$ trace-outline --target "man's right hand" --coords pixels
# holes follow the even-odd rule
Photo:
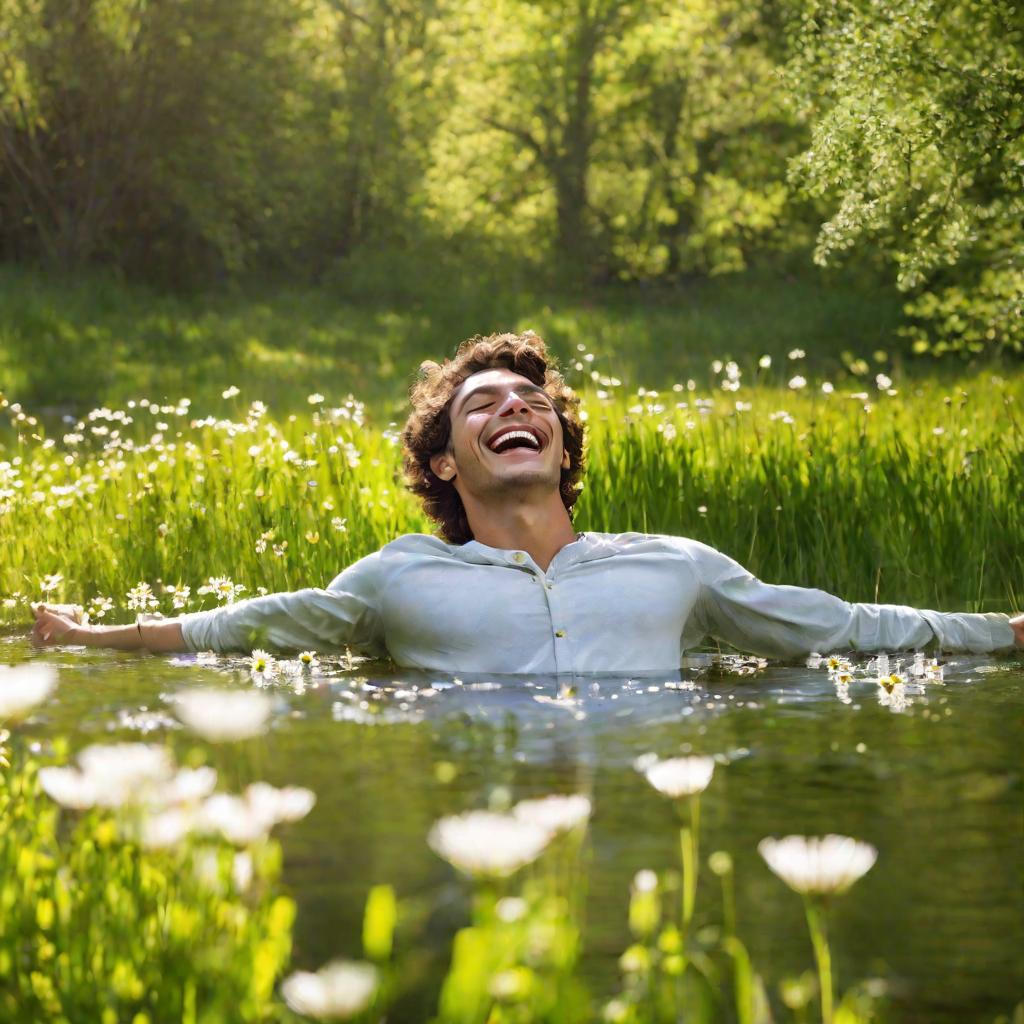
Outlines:
[[[80,628],[80,611],[77,606],[67,605],[49,605],[41,603],[31,606],[35,619],[31,634],[33,641],[42,645],[54,645],[62,643],[75,642],[74,635]]]

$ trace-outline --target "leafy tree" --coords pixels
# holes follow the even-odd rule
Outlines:
[[[475,57],[461,61],[454,82],[456,103],[435,144],[431,194],[436,217],[450,230],[471,229],[526,247],[533,257],[552,255],[559,265],[645,277],[694,269],[734,267],[743,263],[743,239],[775,226],[785,198],[784,163],[789,130],[779,104],[771,95],[773,63],[762,41],[768,29],[754,9],[731,0],[708,0],[682,5],[665,0],[641,5],[619,0],[503,0],[496,4],[464,0],[458,8],[453,51]]]
[[[294,32],[300,13],[285,0],[180,0],[176,3],[129,0],[4,0],[0,5],[0,31],[5,41],[0,60],[0,206],[4,216],[3,252],[10,256],[42,255],[48,262],[68,268],[95,260],[187,277],[187,267],[234,270],[245,265],[273,206],[288,151],[288,126],[281,121],[284,94],[298,78]]]
[[[1020,231],[1024,200],[1024,24],[1019,9],[1004,0],[890,0],[884,4],[863,0],[803,0],[795,5],[793,47],[788,79],[797,101],[812,122],[811,143],[793,164],[793,177],[808,194],[829,201],[833,212],[821,227],[814,256],[820,264],[834,263],[856,247],[876,246],[895,270],[897,285],[908,294],[908,336],[917,352],[958,350],[971,354],[988,348],[1024,351],[1024,239]]]

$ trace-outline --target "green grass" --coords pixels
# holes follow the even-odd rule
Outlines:
[[[173,610],[162,586],[189,585],[194,608],[199,586],[211,576],[227,576],[255,592],[327,583],[345,565],[403,532],[431,528],[402,487],[393,425],[404,419],[406,382],[421,357],[442,355],[475,330],[534,327],[561,353],[569,378],[588,397],[591,466],[576,520],[583,529],[665,532],[697,537],[730,554],[766,580],[826,588],[849,599],[993,610],[1019,606],[1022,568],[1020,379],[1012,370],[904,365],[891,346],[899,304],[850,279],[786,278],[765,271],[707,281],[670,292],[608,289],[596,296],[539,297],[515,281],[488,289],[471,277],[447,288],[397,281],[389,289],[350,281],[359,298],[322,290],[171,296],[97,276],[62,282],[23,270],[0,269],[0,372],[12,430],[0,430],[0,541],[7,556],[0,568],[0,615],[19,620],[46,573],[64,576],[50,596],[81,600],[103,594],[123,606],[127,590],[143,580],[155,589],[165,611]],[[737,364],[739,391],[723,390],[730,358]],[[885,395],[875,376],[889,374],[898,393]],[[248,416],[251,401],[267,402],[269,413]],[[786,386],[798,374],[809,381],[799,392]],[[313,391],[328,396],[321,407],[307,401]],[[662,391],[638,396],[637,385]]]
[[[1024,567],[1021,461],[1024,439],[1017,411],[1024,396],[1024,382],[982,374],[953,392],[933,382],[864,399],[843,386],[827,397],[811,386],[799,393],[758,385],[732,392],[673,391],[628,396],[615,389],[587,392],[590,466],[576,520],[581,529],[662,532],[692,536],[720,548],[769,581],[822,587],[849,599],[980,610],[1019,608]],[[7,555],[0,572],[4,619],[25,621],[27,600],[39,597],[44,574],[62,575],[49,598],[82,601],[103,594],[123,608],[128,589],[143,581],[153,588],[164,612],[174,611],[166,586],[190,586],[189,610],[215,602],[196,593],[210,576],[227,576],[254,592],[325,584],[347,564],[404,532],[431,529],[401,483],[396,434],[368,420],[357,402],[276,420],[270,414],[250,413],[239,398],[172,408],[140,407],[94,413],[69,434],[48,439],[42,427],[7,411],[22,432],[0,461],[0,545]]]
[[[213,400],[231,383],[284,415],[305,408],[306,395],[315,390],[336,397],[352,392],[386,418],[400,415],[409,381],[421,359],[448,356],[462,339],[477,333],[532,328],[546,338],[563,359],[574,357],[581,343],[601,357],[606,372],[633,386],[656,386],[666,378],[706,380],[712,360],[736,359],[749,376],[761,355],[772,355],[778,375],[785,374],[788,351],[802,347],[814,372],[843,377],[843,352],[872,359],[873,352],[884,353],[890,373],[900,306],[897,296],[869,284],[810,270],[798,277],[765,271],[699,281],[677,289],[613,287],[591,293],[542,293],[519,279],[489,280],[436,272],[427,280],[414,274],[386,289],[356,280],[334,289],[251,288],[246,292],[216,290],[185,296],[160,293],[95,273],[64,280],[8,266],[0,270],[0,390],[11,398],[51,412],[83,413],[94,406],[147,397],[162,403],[187,395],[197,402]]]

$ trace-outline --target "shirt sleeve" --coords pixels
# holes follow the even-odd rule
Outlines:
[[[892,651],[924,648],[933,645],[942,650],[982,654],[1014,647],[1014,636],[1007,615],[998,614],[943,613],[897,605],[849,603],[821,590],[763,583],[729,557],[705,545],[696,543],[694,555],[700,579],[700,593],[695,610],[696,630],[746,651],[772,657],[790,657],[809,653],[847,650],[868,651]]]
[[[351,648],[372,656],[387,656],[377,601],[379,566],[379,553],[375,553],[350,566],[325,589],[309,588],[293,592],[272,594],[234,603],[214,610],[183,615],[180,620],[185,645],[192,651],[211,650],[217,652],[248,651],[261,646],[290,651],[309,650],[332,653]]]

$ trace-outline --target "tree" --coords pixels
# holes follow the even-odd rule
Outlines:
[[[755,8],[730,0],[702,0],[684,5],[664,0],[641,4],[615,0],[507,0],[495,4],[463,0],[451,51],[463,56],[453,76],[454,107],[435,144],[431,191],[435,215],[450,229],[474,229],[527,248],[530,254],[605,275],[647,277],[687,270],[743,266],[742,237],[774,228],[785,199],[785,155],[791,128],[772,90],[774,66],[763,41],[769,30]]]
[[[972,353],[991,348],[1024,351],[1024,240],[1019,229],[1024,211],[1024,22],[1018,9],[1003,0],[892,0],[884,4],[863,0],[801,1],[794,11],[793,56],[787,73],[796,98],[812,122],[810,145],[793,163],[793,178],[809,195],[829,202],[833,213],[820,228],[814,257],[821,265],[835,262],[855,247],[875,246],[894,269],[897,285],[908,294],[906,333],[916,351],[940,353],[952,349]]]

